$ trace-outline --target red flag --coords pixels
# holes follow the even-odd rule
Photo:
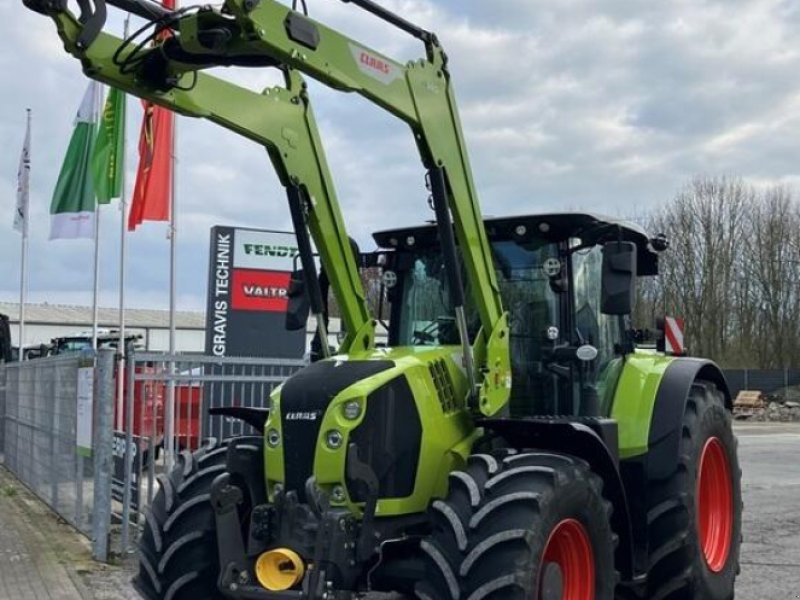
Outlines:
[[[132,231],[145,220],[158,221],[170,221],[170,203],[172,187],[172,157],[173,115],[171,111],[154,105],[148,102],[143,102],[145,111],[139,143],[140,160],[136,178],[128,224],[128,229]]]
[[[173,145],[174,117],[173,112],[143,100],[144,116],[140,135],[139,148],[140,160],[137,173],[127,228],[132,231],[145,220],[154,221],[170,221],[173,169],[172,153]],[[162,0],[165,8],[174,9],[176,0]]]

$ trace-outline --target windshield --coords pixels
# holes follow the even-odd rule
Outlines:
[[[512,364],[517,363],[523,368],[532,360],[548,327],[558,324],[557,296],[550,287],[550,279],[543,269],[548,258],[558,258],[558,245],[549,243],[527,243],[523,246],[511,241],[492,242],[496,272],[504,305],[509,312],[512,341]],[[409,265],[398,273],[400,280],[400,309],[394,314],[399,322],[396,331],[398,345],[457,345],[459,340],[441,252],[428,250],[410,255],[403,263]],[[468,288],[466,312],[470,337],[474,336],[481,325]]]
[[[89,339],[81,339],[62,340],[58,342],[57,351],[58,354],[73,352],[78,352],[92,348],[92,341]]]
[[[432,345],[459,344],[458,333],[455,327],[454,312],[450,298],[442,256],[439,252],[426,252],[414,256],[410,267],[400,274],[402,289],[401,309],[399,314],[398,345]]]

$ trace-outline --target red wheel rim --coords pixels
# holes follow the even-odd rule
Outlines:
[[[542,596],[541,585],[542,574],[547,563],[556,563],[561,571],[562,581],[562,600],[594,600],[595,594],[595,568],[593,551],[588,533],[583,525],[575,519],[566,519],[558,523],[551,533],[546,544],[539,570],[540,587],[538,597],[541,600]]]
[[[733,497],[729,463],[725,449],[720,439],[712,436],[705,444],[700,460],[698,475],[697,508],[699,540],[707,566],[712,572],[719,573],[725,566],[730,551],[733,525]]]

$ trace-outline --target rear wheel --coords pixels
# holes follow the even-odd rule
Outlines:
[[[531,452],[505,455],[476,455],[471,457],[467,469],[451,474],[449,496],[433,503],[430,511],[434,527],[431,536],[421,544],[426,563],[427,579],[417,585],[416,594],[424,600],[611,600],[616,580],[613,557],[616,539],[609,525],[611,506],[602,496],[602,481],[583,461],[561,454]]]
[[[732,428],[732,416],[725,406],[723,393],[712,383],[698,380],[691,388],[683,419],[679,464],[674,474],[665,480],[650,482],[648,486],[648,529],[650,552],[648,583],[645,597],[654,600],[730,600],[734,597],[734,581],[739,569],[739,555],[741,539],[741,474],[737,457],[737,445]]]
[[[146,525],[139,544],[139,570],[133,581],[134,588],[147,600],[220,600],[224,597],[216,590],[219,570],[215,517],[210,500],[211,484],[217,476],[226,471],[230,440],[219,445],[213,439],[195,453],[183,452],[176,466],[168,476],[159,476],[160,488],[146,517]],[[236,439],[236,460],[239,470],[244,464],[250,478],[263,479],[262,439],[254,437]],[[247,527],[252,500],[247,497],[248,486],[242,485],[246,499],[240,507],[240,519],[243,529]]]

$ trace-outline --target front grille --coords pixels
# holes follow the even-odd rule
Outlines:
[[[350,435],[349,441],[357,446],[360,459],[372,468],[379,481],[379,498],[404,498],[410,496],[414,490],[422,438],[422,425],[414,400],[413,394],[405,377],[402,376],[389,382],[368,396],[366,406],[366,413],[362,422]],[[346,481],[351,498],[356,502],[366,502],[367,492],[364,486],[352,478],[348,471]]]
[[[393,367],[394,363],[390,361],[320,361],[300,371],[287,381],[281,391],[280,399],[286,490],[296,492],[301,500],[305,500],[305,484],[313,472],[315,451],[323,418],[330,404],[339,393],[351,385]]]
[[[429,366],[432,378],[437,390],[437,395],[443,410],[446,414],[458,410],[455,391],[452,380],[444,359],[438,359]]]

